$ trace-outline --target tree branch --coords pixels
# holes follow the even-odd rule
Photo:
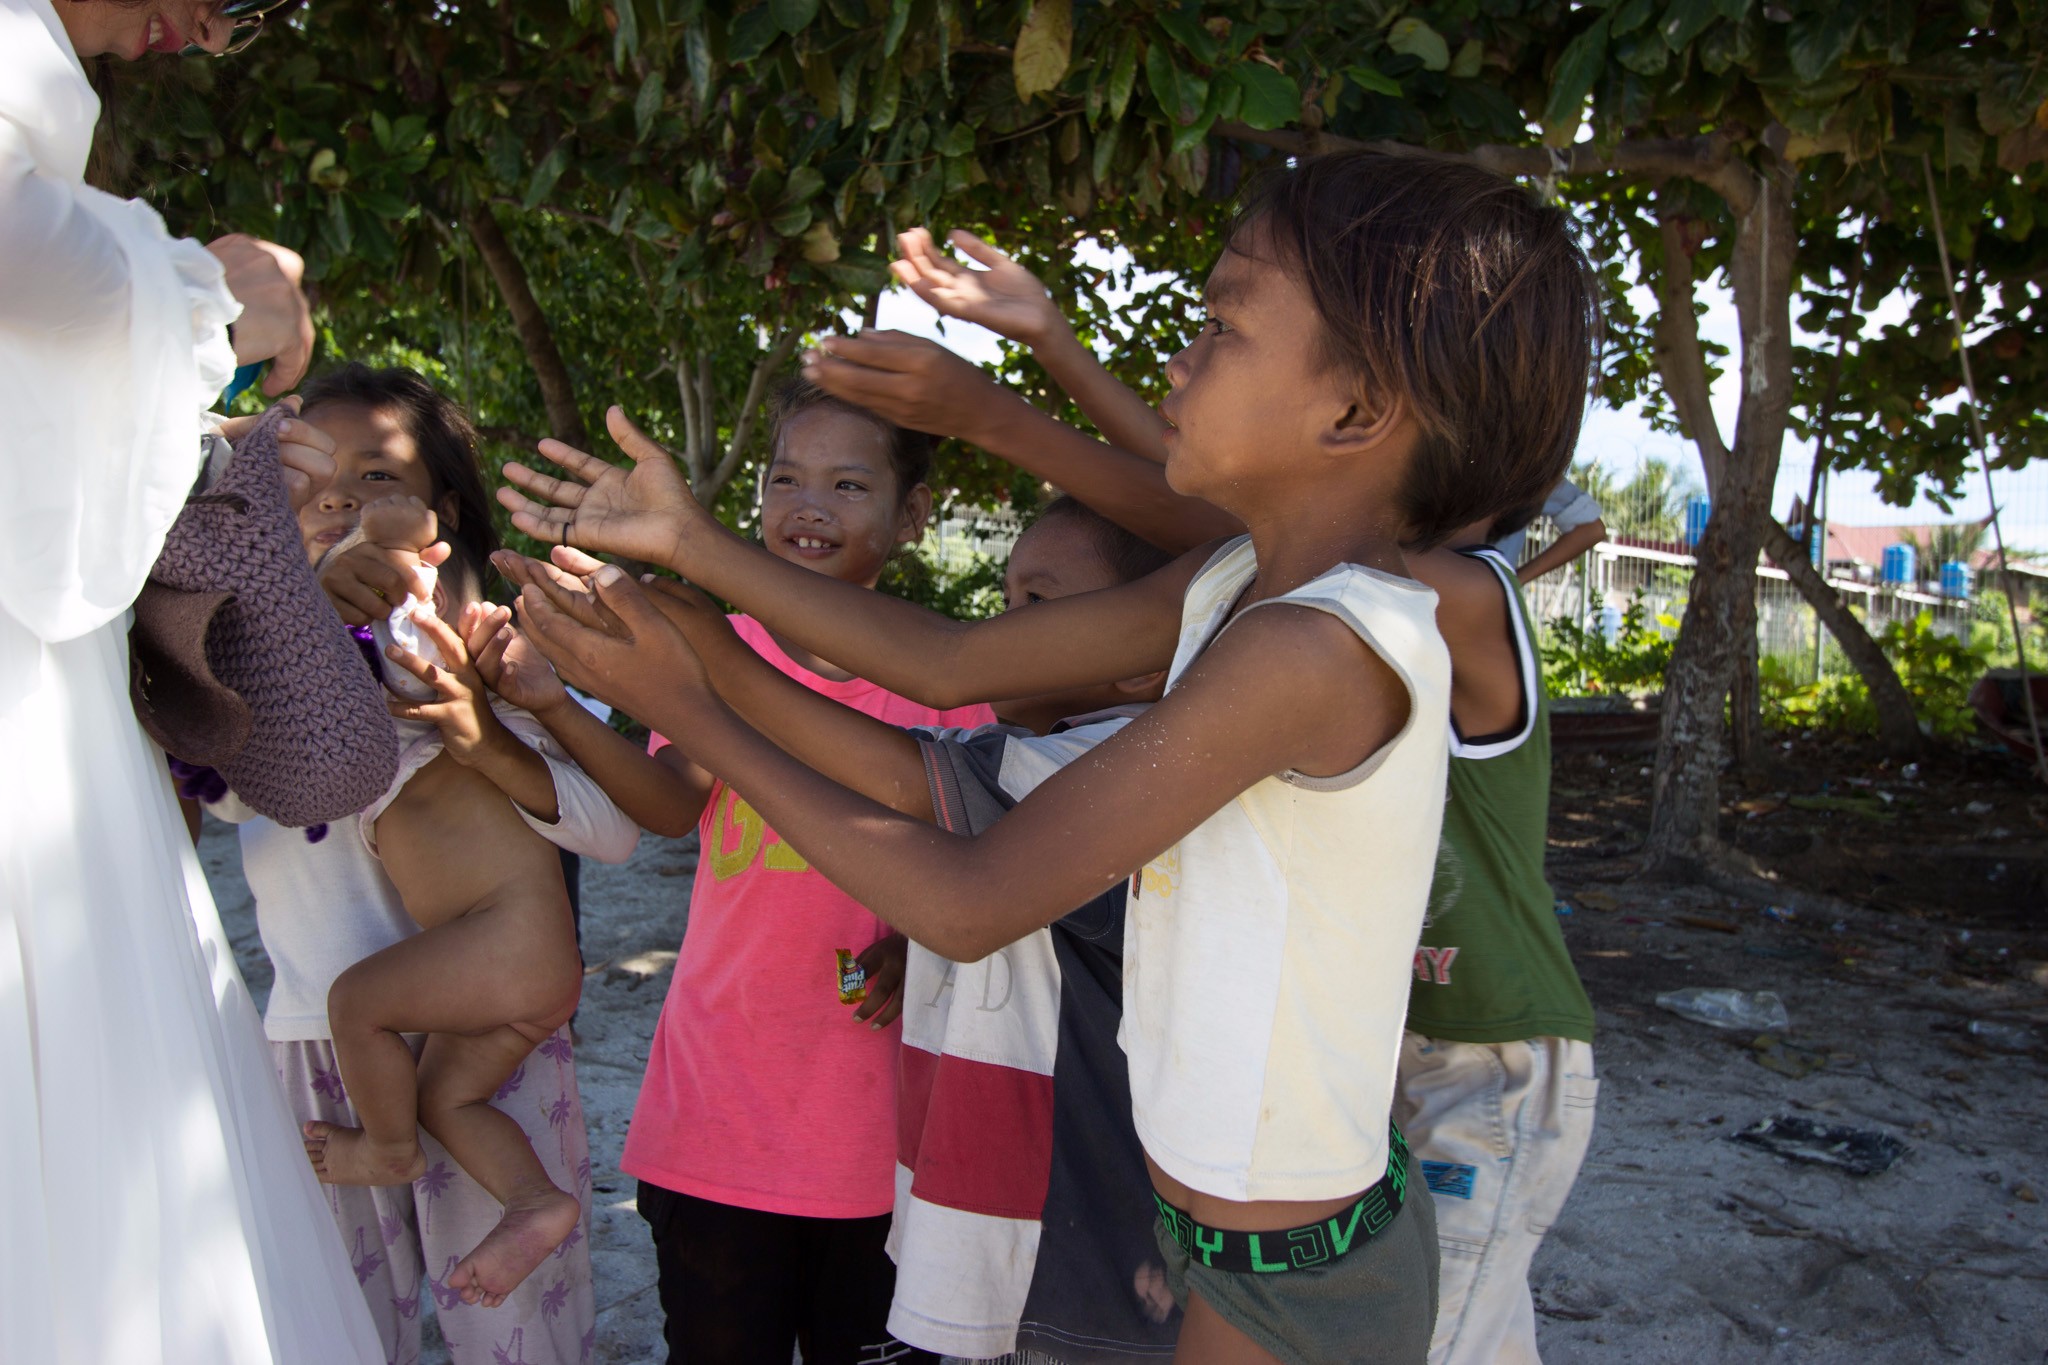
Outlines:
[[[750,445],[765,391],[770,379],[787,363],[801,335],[795,328],[783,333],[757,361],[741,406],[734,416],[733,437],[707,489],[699,494],[701,500],[712,497],[731,480]]]
[[[688,356],[679,354],[674,364],[674,372],[683,412],[684,460],[687,474],[693,486],[703,477],[706,460],[701,446],[697,416],[698,399]]]
[[[588,435],[576,401],[573,383],[545,315],[532,292],[524,266],[515,253],[489,205],[478,204],[466,212],[464,222],[505,303],[542,394],[552,436],[579,449],[588,448]]]
[[[1663,268],[1657,280],[1659,307],[1655,330],[1657,364],[1681,424],[1699,449],[1710,495],[1719,484],[1729,451],[1712,409],[1710,385],[1694,307],[1693,250],[1686,239],[1685,218],[1675,211],[1667,213],[1660,201],[1657,215],[1664,248]]]

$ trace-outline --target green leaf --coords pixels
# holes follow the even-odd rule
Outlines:
[[[1137,35],[1133,32],[1127,32],[1120,43],[1111,69],[1108,91],[1108,107],[1112,122],[1119,121],[1124,117],[1134,85],[1137,63]],[[1096,178],[1099,182],[1103,177],[1098,173]]]
[[[1256,129],[1271,130],[1282,128],[1300,118],[1302,97],[1299,87],[1292,78],[1260,62],[1243,62],[1232,68],[1230,74],[1244,93],[1239,115],[1242,122]]]
[[[1485,53],[1484,45],[1478,39],[1469,39],[1459,48],[1448,69],[1448,76],[1460,79],[1472,79],[1480,74]]]
[[[1440,33],[1423,20],[1411,16],[1399,19],[1389,29],[1387,41],[1389,48],[1398,53],[1417,57],[1428,70],[1442,72],[1450,66],[1450,55],[1446,41]],[[1603,15],[1602,24],[1607,22]]]
[[[762,5],[741,13],[733,23],[728,42],[727,61],[733,64],[747,63],[757,58],[781,36],[769,6]]]
[[[1815,81],[1836,65],[1847,52],[1862,19],[1862,8],[1856,4],[1835,4],[1818,13],[1804,16],[1792,23],[1786,49],[1794,71],[1802,80]]]
[[[804,58],[802,68],[805,89],[822,115],[828,118],[834,117],[839,111],[839,84],[830,57],[821,51],[814,51]]]
[[[850,129],[859,126],[858,110],[862,70],[860,63],[849,61],[839,74],[839,124]]]
[[[1716,0],[1674,0],[1657,27],[1668,46],[1673,52],[1682,52],[1719,17]]]
[[[634,109],[637,140],[645,141],[662,106],[665,91],[661,71],[655,69],[649,71],[644,79],[636,96]]]
[[[891,127],[895,121],[900,99],[902,70],[899,62],[885,62],[876,85],[869,112],[868,125],[869,131],[880,132]]]
[[[1100,184],[1108,181],[1119,140],[1122,124],[1120,120],[1113,120],[1096,133],[1092,155],[1091,169],[1094,181]]]
[[[373,110],[369,116],[374,140],[380,149],[388,153],[392,150],[392,128],[388,119],[381,111]]]
[[[797,236],[805,231],[812,223],[814,215],[809,205],[798,205],[777,211],[769,220],[770,227],[779,235],[785,237]]]
[[[1159,106],[1169,123],[1181,124],[1184,98],[1181,86],[1181,74],[1164,44],[1150,43],[1144,58],[1148,83]]]
[[[1960,102],[1949,107],[1944,126],[1943,149],[1943,162],[1946,169],[1974,174],[1980,169],[1986,141],[1968,105]]]
[[[824,176],[815,168],[808,166],[800,166],[790,172],[781,195],[781,202],[791,205],[807,202],[824,188],[826,181]]]
[[[883,55],[885,59],[894,57],[901,43],[911,15],[911,0],[892,0],[890,15],[884,34]]]
[[[1631,32],[1648,22],[1654,9],[1655,0],[1621,0],[1620,4],[1613,10],[1610,28],[1613,35],[1618,37]]]
[[[569,164],[570,139],[564,138],[556,144],[543,161],[535,169],[523,196],[523,208],[531,211],[547,197]]]
[[[1371,67],[1353,66],[1345,69],[1344,74],[1346,78],[1364,90],[1397,98],[1401,97],[1403,92],[1401,83]]]
[[[1661,74],[1669,64],[1670,51],[1665,45],[1660,33],[1651,29],[1633,35],[1614,44],[1614,56],[1617,63],[1627,70],[1642,76],[1651,77]]]
[[[1210,65],[1216,63],[1218,48],[1215,39],[1197,19],[1185,11],[1168,10],[1157,15],[1155,20],[1163,30],[1185,49],[1199,64]]]
[[[614,64],[622,67],[626,65],[629,59],[638,54],[640,39],[635,0],[617,0],[614,7],[618,22],[614,37]]]
[[[707,24],[693,24],[686,29],[684,40],[686,61],[693,91],[700,105],[709,99],[713,89],[715,64]]]
[[[1040,94],[1056,88],[1064,78],[1071,62],[1073,38],[1071,0],[1032,0],[1013,49],[1013,72],[1019,99],[1028,102]]]
[[[1608,18],[1604,15],[1567,45],[1554,72],[1542,119],[1546,129],[1560,132],[1567,139],[1576,131],[1583,105],[1604,68],[1608,42]]]
[[[819,0],[768,0],[768,5],[776,25],[784,34],[795,35],[812,23],[818,11]]]
[[[962,121],[952,125],[939,145],[940,154],[950,157],[971,155],[976,145],[975,131],[972,125]]]

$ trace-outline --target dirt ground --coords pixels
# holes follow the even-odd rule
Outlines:
[[[1534,1264],[1542,1352],[1551,1365],[1592,1362],[2048,1360],[2048,876],[2048,793],[2002,754],[1947,755],[1903,774],[1850,747],[1802,743],[1778,752],[1764,780],[1728,784],[1725,835],[1782,879],[1762,895],[1642,881],[1632,859],[1648,814],[1646,753],[1558,753],[1550,864],[1571,949],[1597,1008],[1601,1089],[1597,1134],[1572,1199]],[[617,1161],[684,920],[696,844],[646,837],[627,865],[584,867],[584,945],[588,967],[577,1057],[598,1188],[594,1235],[602,1365],[663,1360],[652,1254]],[[1859,1178],[1729,1141],[1763,1118],[1788,1115],[1882,1133],[1904,1142],[1906,1152],[1884,1173]],[[1771,1034],[1711,1029],[1657,1007],[1657,994],[1690,986],[1776,991],[1792,1024]],[[209,823],[201,851],[252,988],[264,997],[269,981],[230,829]]]

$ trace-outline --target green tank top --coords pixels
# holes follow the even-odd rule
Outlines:
[[[1551,763],[1548,711],[1534,644],[1534,631],[1512,570],[1498,552],[1484,549],[1461,552],[1488,564],[1500,577],[1512,606],[1511,626],[1524,688],[1523,728],[1513,734],[1474,739],[1453,734],[1446,810],[1428,914],[1416,957],[1406,1027],[1431,1038],[1492,1044],[1547,1036],[1592,1042],[1593,1010],[1567,952],[1544,871]]]

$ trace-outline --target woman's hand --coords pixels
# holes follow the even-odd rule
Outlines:
[[[972,233],[956,230],[948,235],[948,243],[987,269],[975,270],[962,265],[938,248],[928,230],[919,226],[897,236],[900,259],[891,263],[891,272],[938,312],[982,325],[1016,342],[1035,347],[1066,323],[1038,278],[1003,252]]]
[[[396,718],[432,723],[440,731],[445,749],[458,763],[474,767],[497,746],[521,743],[500,722],[489,706],[486,686],[468,651],[463,635],[479,636],[494,616],[499,627],[510,617],[498,614],[506,610],[472,603],[458,616],[459,632],[428,611],[415,612],[413,620],[443,658],[439,667],[396,645],[387,649],[385,655],[436,691],[434,701],[416,702],[396,697],[387,698],[388,710]]]
[[[901,427],[987,444],[983,424],[1006,404],[1023,402],[971,363],[933,341],[890,330],[869,330],[852,337],[827,337],[803,356],[802,375],[832,395],[874,412]]]
[[[497,491],[498,501],[511,512],[514,527],[546,544],[610,552],[681,569],[684,543],[692,529],[711,519],[698,503],[673,456],[638,429],[616,405],[607,414],[608,430],[633,463],[623,468],[554,440],[541,441],[538,452],[571,476],[557,479],[515,462],[504,466],[504,475],[512,486]]]
[[[901,1015],[906,971],[908,939],[900,933],[892,933],[864,949],[855,959],[866,971],[866,992],[864,1001],[853,1010],[854,1020],[868,1022],[872,1029],[879,1030],[894,1022]]]
[[[534,574],[522,588],[516,609],[525,632],[566,683],[630,714],[646,715],[649,702],[696,698],[709,702],[714,699],[703,665],[678,629],[623,570],[606,563],[593,573],[589,592],[571,574]]]
[[[237,363],[245,364],[267,360],[274,362],[262,386],[264,394],[274,397],[295,387],[306,372],[316,339],[308,305],[300,286],[305,267],[302,257],[287,248],[241,234],[231,234],[211,242],[206,249],[222,261],[227,289],[243,307],[233,326],[232,336]]]
[[[410,595],[425,598],[429,595],[417,569],[422,565],[439,566],[452,553],[448,544],[437,540],[437,518],[421,500],[395,495],[372,502],[364,508],[357,535],[330,552],[316,567],[316,577],[340,616],[347,624],[360,626],[384,619]]]

